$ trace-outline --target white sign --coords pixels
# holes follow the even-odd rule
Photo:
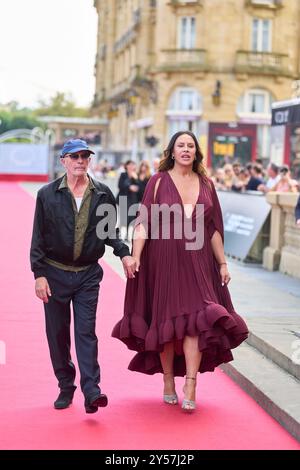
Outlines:
[[[0,174],[15,174],[38,175],[48,175],[48,146],[44,144],[8,143],[0,144]]]

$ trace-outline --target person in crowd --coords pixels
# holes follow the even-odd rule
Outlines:
[[[157,173],[159,171],[160,159],[158,158],[154,158],[153,161],[152,165],[153,167],[153,173]]]
[[[142,200],[146,186],[151,176],[151,170],[149,162],[147,160],[143,160],[140,164],[138,172],[138,184],[139,188],[138,195],[138,203]]]
[[[175,376],[185,376],[184,395],[181,409],[190,412],[196,409],[196,384],[198,372],[213,371],[219,364],[233,360],[231,350],[247,339],[248,331],[245,321],[234,311],[227,285],[230,279],[223,246],[224,237],[222,215],[216,191],[212,182],[206,175],[202,153],[195,135],[188,131],[181,131],[173,135],[164,154],[158,173],[151,177],[146,189],[135,227],[132,252],[137,268],[135,278],[127,281],[123,318],[114,327],[112,335],[125,343],[130,349],[138,352],[129,365],[130,370],[148,374],[163,373],[163,402],[174,406],[179,402],[175,387]],[[178,237],[178,229],[187,225],[193,229],[193,234],[183,231]],[[203,231],[202,243],[197,243],[197,236]],[[196,241],[191,246],[187,241]],[[154,212],[158,205],[159,213]]]
[[[230,191],[232,186],[234,175],[232,165],[231,163],[226,163],[223,168],[224,172],[224,185],[225,183],[226,190]]]
[[[225,184],[225,176],[223,168],[217,168],[213,177],[212,175],[212,180],[214,185],[217,190],[222,190],[226,191],[227,189],[226,185]]]
[[[135,270],[135,260],[130,256],[128,247],[120,241],[115,227],[116,223],[115,199],[108,187],[90,177],[87,172],[92,151],[84,140],[75,139],[65,142],[61,152],[61,161],[66,171],[63,176],[40,189],[37,198],[30,254],[31,266],[35,279],[35,290],[37,297],[43,301],[46,321],[46,330],[51,359],[60,390],[59,396],[54,403],[55,409],[66,409],[72,402],[75,389],[75,367],[71,359],[70,346],[70,338],[71,302],[73,307],[75,338],[77,356],[81,378],[80,383],[85,399],[85,409],[87,413],[95,413],[99,408],[107,405],[107,396],[100,391],[100,368],[98,362],[98,342],[95,330],[99,287],[104,272],[97,261],[103,256],[106,244],[113,247],[115,255],[121,258],[126,276],[133,277]],[[95,231],[104,216],[98,216],[98,209],[109,204],[112,208],[109,223],[105,223],[105,228]]]
[[[267,167],[267,174],[268,178],[266,183],[258,186],[258,190],[266,193],[273,190],[274,187],[281,177],[279,173],[279,168],[276,164],[272,163],[269,163]]]
[[[131,237],[130,232],[130,225],[136,217],[136,211],[133,210],[136,205],[136,209],[139,201],[138,194],[140,188],[136,168],[136,163],[129,159],[125,164],[125,172],[121,173],[118,184],[119,192],[117,196],[117,203],[119,206],[119,222],[121,234],[122,238],[129,241]]]
[[[232,180],[231,191],[236,192],[241,192],[244,186],[240,177],[241,171],[241,166],[239,162],[240,161],[234,161],[232,166],[233,170],[233,178]]]
[[[248,191],[258,191],[259,186],[264,184],[264,181],[262,175],[262,171],[261,166],[255,164],[251,166],[250,174],[251,174],[250,178],[245,188]]]
[[[272,190],[274,191],[281,192],[297,192],[297,181],[293,180],[290,175],[289,167],[287,165],[283,165],[280,169],[279,171],[280,177],[279,181],[276,183]]]

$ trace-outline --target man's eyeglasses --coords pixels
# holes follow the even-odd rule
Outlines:
[[[88,152],[80,152],[82,153],[78,153],[66,154],[65,157],[69,157],[73,160],[79,160],[77,159],[81,158],[85,160],[86,160],[90,157],[90,153]]]

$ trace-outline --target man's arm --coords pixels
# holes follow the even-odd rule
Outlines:
[[[36,202],[36,207],[35,212],[30,254],[31,268],[34,274],[36,280],[35,285],[35,290],[37,297],[44,301],[42,302],[48,303],[48,296],[51,296],[50,288],[47,280],[45,276],[45,268],[44,261],[45,254],[44,231],[44,214],[42,201],[40,195],[38,194]]]
[[[115,218],[115,223],[110,225],[113,225],[113,229],[111,233],[109,233],[105,241],[105,244],[112,247],[114,255],[119,257],[122,261],[123,266],[126,277],[132,278],[136,277],[134,275],[136,268],[136,263],[134,259],[130,254],[129,248],[126,244],[121,241],[119,234],[119,230],[116,226],[116,217]],[[111,191],[108,188],[108,203],[112,205],[114,210],[113,211],[116,216],[116,203],[115,199]]]
[[[34,219],[32,238],[31,243],[30,256],[31,268],[34,274],[35,279],[42,276],[45,276],[45,268],[44,259],[46,255],[45,251],[44,232],[44,213],[42,201],[40,196],[38,193],[36,204]]]

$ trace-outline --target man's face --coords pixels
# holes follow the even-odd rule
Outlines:
[[[89,152],[82,150],[84,151],[79,151],[74,153],[65,155],[61,160],[63,165],[66,169],[67,173],[67,176],[79,177],[86,176],[87,172],[90,160],[91,160]]]
[[[240,166],[238,165],[233,165],[233,170],[235,175],[238,176],[240,173]]]

